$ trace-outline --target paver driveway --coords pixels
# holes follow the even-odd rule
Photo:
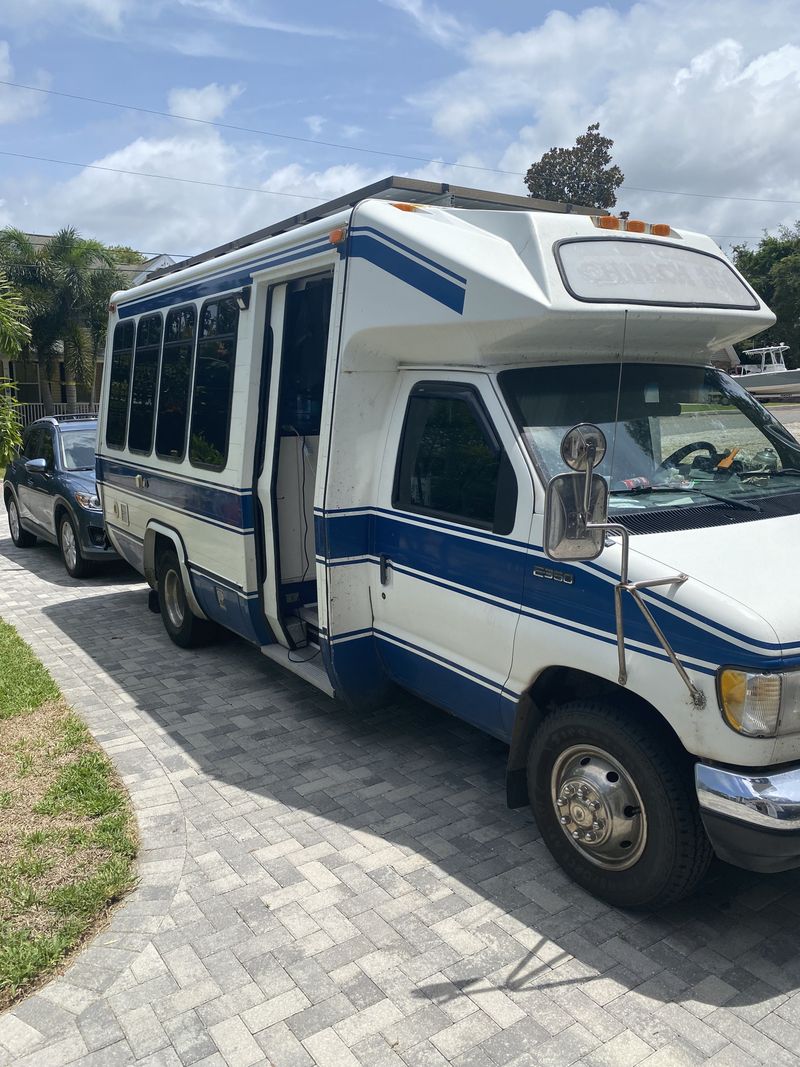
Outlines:
[[[182,652],[169,643],[159,618],[146,610],[145,586],[124,568],[81,584],[67,577],[54,549],[15,550],[4,523],[0,528],[0,612],[31,643],[115,761],[133,796],[141,829],[140,887],[64,974],[0,1019],[0,1062],[39,1067],[70,1064],[189,1064],[348,1067],[463,1067],[667,1064],[796,1064],[800,1055],[800,876],[758,877],[718,866],[696,899],[657,916],[629,915],[602,905],[568,882],[549,858],[526,811],[508,812],[503,801],[504,746],[412,699],[364,718],[347,712],[235,639],[199,652]]]

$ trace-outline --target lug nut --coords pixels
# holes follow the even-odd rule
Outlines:
[[[601,821],[595,820],[592,824],[592,828],[594,831],[598,831],[602,829],[603,825]]]
[[[561,816],[560,818],[560,822],[562,825],[566,825],[569,821],[568,817],[566,816]]]
[[[595,834],[589,831],[585,835],[585,841],[588,843],[593,843],[595,840]]]
[[[579,840],[582,836],[580,830],[576,830],[572,832],[572,835],[574,839]]]

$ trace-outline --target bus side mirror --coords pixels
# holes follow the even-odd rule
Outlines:
[[[604,459],[606,448],[605,438],[600,428],[587,424],[580,424],[566,433],[561,444],[562,459],[574,472],[555,476],[548,484],[546,494],[544,530],[544,549],[548,558],[555,560],[592,560],[603,551],[608,502],[608,485],[604,478],[594,473],[594,468]]]

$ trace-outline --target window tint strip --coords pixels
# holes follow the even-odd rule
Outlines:
[[[166,320],[160,378],[158,392],[158,407],[156,425],[156,452],[159,457],[179,461],[184,457],[192,361],[196,321],[196,311],[193,305],[169,311]]]
[[[156,384],[162,335],[162,318],[160,314],[140,318],[137,328],[136,345],[132,379],[128,439],[128,450],[149,454],[152,448],[154,425]]]
[[[193,466],[222,470],[227,462],[230,425],[231,405],[239,311],[234,297],[207,302],[202,308],[193,391],[189,455]]]
[[[106,443],[108,447],[118,449],[124,448],[126,437],[134,329],[132,321],[116,324],[113,338],[108,405],[106,424]]]

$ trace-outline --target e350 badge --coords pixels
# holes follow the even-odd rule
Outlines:
[[[533,569],[534,577],[545,580],[548,580],[568,585],[574,584],[574,575],[571,573],[559,571],[544,567],[538,566]]]

